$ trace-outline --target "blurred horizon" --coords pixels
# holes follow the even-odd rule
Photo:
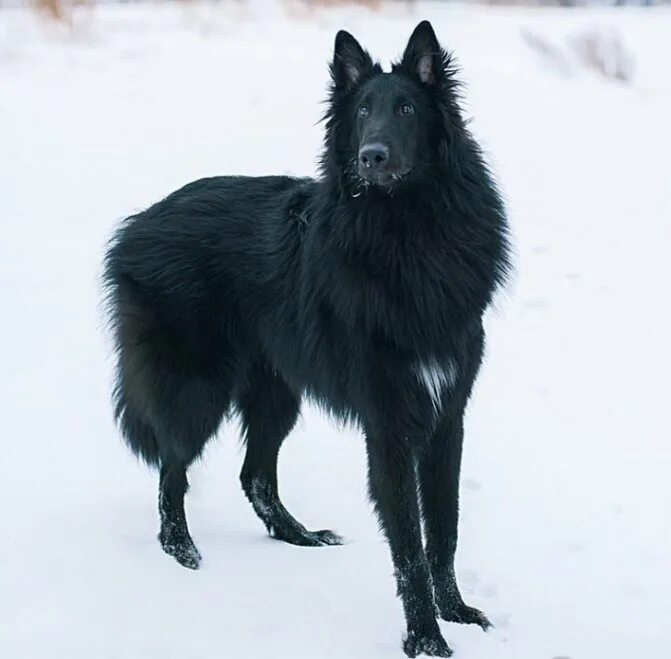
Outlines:
[[[231,3],[236,4],[257,4],[262,0],[0,0],[0,8],[34,8],[43,9],[57,18],[72,7],[118,4],[145,4],[150,5],[202,3],[215,5]],[[585,7],[619,7],[628,6],[651,7],[671,4],[671,0],[430,0],[436,3],[457,5],[486,5],[500,7],[564,7],[568,8]],[[286,0],[286,4],[300,4],[315,7],[360,6],[375,10],[384,5],[400,4],[413,5],[419,0]]]

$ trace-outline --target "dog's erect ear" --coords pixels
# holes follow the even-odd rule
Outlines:
[[[401,67],[409,73],[419,78],[421,82],[427,85],[433,85],[439,82],[444,73],[445,61],[445,53],[438,42],[436,35],[429,21],[423,21],[417,25],[410,38],[402,58]]]
[[[333,79],[336,87],[348,90],[352,89],[367,72],[374,66],[369,54],[364,51],[356,39],[348,32],[341,30],[336,34],[333,63],[331,67]]]

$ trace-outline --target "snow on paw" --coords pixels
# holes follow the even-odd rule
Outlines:
[[[453,622],[461,624],[473,624],[477,625],[483,629],[483,631],[487,631],[494,626],[482,611],[466,605],[462,602],[452,606],[440,607],[440,616],[444,621]]]
[[[314,537],[315,535],[323,547],[324,546],[333,546],[340,545],[344,544],[344,539],[339,535],[329,530],[321,530],[313,533]]]
[[[269,526],[269,533],[272,538],[299,546],[314,547],[330,546],[343,544],[343,539],[335,533],[329,530],[324,530],[313,532],[306,529],[296,521],[292,523],[280,524]]]
[[[161,545],[165,553],[173,557],[181,565],[189,569],[196,570],[200,567],[202,556],[191,539],[187,539],[177,542],[161,541]]]
[[[453,653],[436,627],[436,631],[429,633],[409,632],[403,643],[403,650],[407,656],[413,658],[422,655],[440,657],[450,657]]]

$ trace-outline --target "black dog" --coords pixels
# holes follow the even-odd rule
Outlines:
[[[280,446],[296,422],[302,397],[309,396],[340,418],[356,422],[365,434],[369,463],[370,494],[390,547],[408,628],[405,653],[445,657],[451,654],[435,620],[437,614],[444,620],[490,626],[483,613],[464,604],[454,574],[464,410],[483,356],[483,314],[509,269],[506,218],[499,194],[460,113],[453,60],[440,46],[429,22],[417,26],[399,63],[386,74],[349,33],[337,34],[320,179],[219,177],[195,181],[127,221],[118,230],[106,258],[105,280],[118,357],[115,412],[128,445],[149,464],[160,466],[160,541],[164,550],[187,568],[198,568],[201,557],[190,536],[183,507],[188,468],[229,413],[239,411],[247,446],[241,477],[243,489],[272,536],[299,546],[338,545],[340,538],[330,531],[308,531],[286,510],[278,495],[276,468]]]

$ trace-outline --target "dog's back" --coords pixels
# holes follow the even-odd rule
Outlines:
[[[293,258],[303,228],[290,211],[300,200],[304,182],[288,177],[216,177],[193,182],[143,212],[129,218],[120,227],[107,254],[104,274],[118,355],[116,394],[116,412],[128,445],[150,464],[159,465],[169,452],[189,462],[196,457],[229,408],[234,391],[241,390],[250,364],[259,351],[254,322],[267,311],[265,306],[278,298],[286,284],[285,264]]]

